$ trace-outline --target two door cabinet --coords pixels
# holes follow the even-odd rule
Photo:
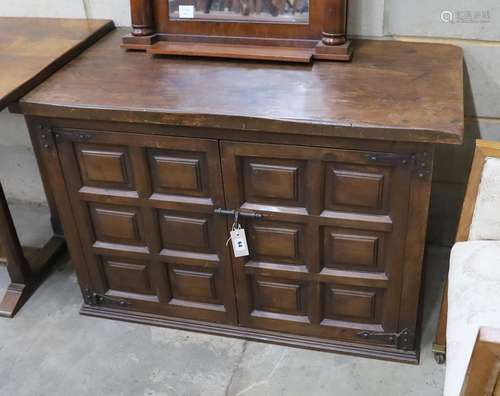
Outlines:
[[[421,264],[433,152],[430,146],[336,139],[306,145],[300,140],[283,143],[282,139],[242,138],[219,138],[192,129],[174,128],[164,133],[147,126],[140,131],[115,125],[104,129],[96,122],[30,119],[31,133],[57,201],[83,291],[85,314],[242,337],[298,346],[413,362],[417,359],[416,331]],[[250,255],[236,259],[227,243],[238,210],[238,221],[246,232]]]
[[[26,117],[46,190],[60,220],[83,295],[81,314],[390,360],[417,363],[419,356],[419,320],[422,271],[435,147],[462,143],[464,130],[462,49],[450,45],[355,39],[353,62],[317,62],[307,65],[255,61],[164,58],[120,49],[124,29],[109,34],[10,108]],[[228,241],[234,222],[245,230],[250,255],[236,258]]]

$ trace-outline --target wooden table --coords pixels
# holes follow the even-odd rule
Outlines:
[[[17,100],[52,74],[63,65],[86,49],[114,27],[111,21],[17,18],[0,18],[0,111]],[[0,184],[0,261],[6,262],[11,282],[3,299],[0,303],[0,316],[12,317],[29,296],[38,283],[52,258],[62,250],[65,245],[57,215],[54,210],[53,200],[49,190],[48,199],[53,216],[52,221],[56,233],[42,249],[25,249],[24,254],[20,245],[9,210],[3,190]]]
[[[50,182],[84,299],[84,314],[406,362],[418,362],[418,316],[422,266],[435,144],[461,144],[464,129],[462,51],[455,46],[384,41],[355,41],[352,63],[316,62],[310,65],[156,57],[119,48],[124,31],[115,31],[39,86],[17,104],[15,110],[25,114],[35,147]],[[241,223],[246,230],[251,255],[237,259],[225,245],[237,209]]]

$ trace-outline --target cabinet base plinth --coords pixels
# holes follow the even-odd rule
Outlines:
[[[419,350],[405,351],[387,347],[340,341],[319,339],[319,338],[299,336],[263,330],[198,321],[137,312],[126,310],[103,307],[95,307],[84,304],[80,311],[82,315],[129,322],[196,332],[239,338],[253,341],[270,343],[292,347],[302,348],[328,352],[332,352],[363,357],[404,363],[419,364]]]

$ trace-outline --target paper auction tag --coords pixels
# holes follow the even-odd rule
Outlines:
[[[245,230],[241,228],[236,228],[238,229],[233,229],[230,233],[230,238],[232,243],[234,255],[236,257],[243,257],[249,255],[249,250],[247,242]]]
[[[179,18],[186,18],[186,19],[190,18],[190,19],[194,18],[194,6],[192,5],[179,5],[178,10],[179,8]]]

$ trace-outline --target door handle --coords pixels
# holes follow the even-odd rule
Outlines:
[[[259,213],[253,212],[244,212],[236,210],[229,210],[221,208],[218,208],[214,210],[214,214],[228,216],[241,217],[255,219],[262,219],[263,215]]]

